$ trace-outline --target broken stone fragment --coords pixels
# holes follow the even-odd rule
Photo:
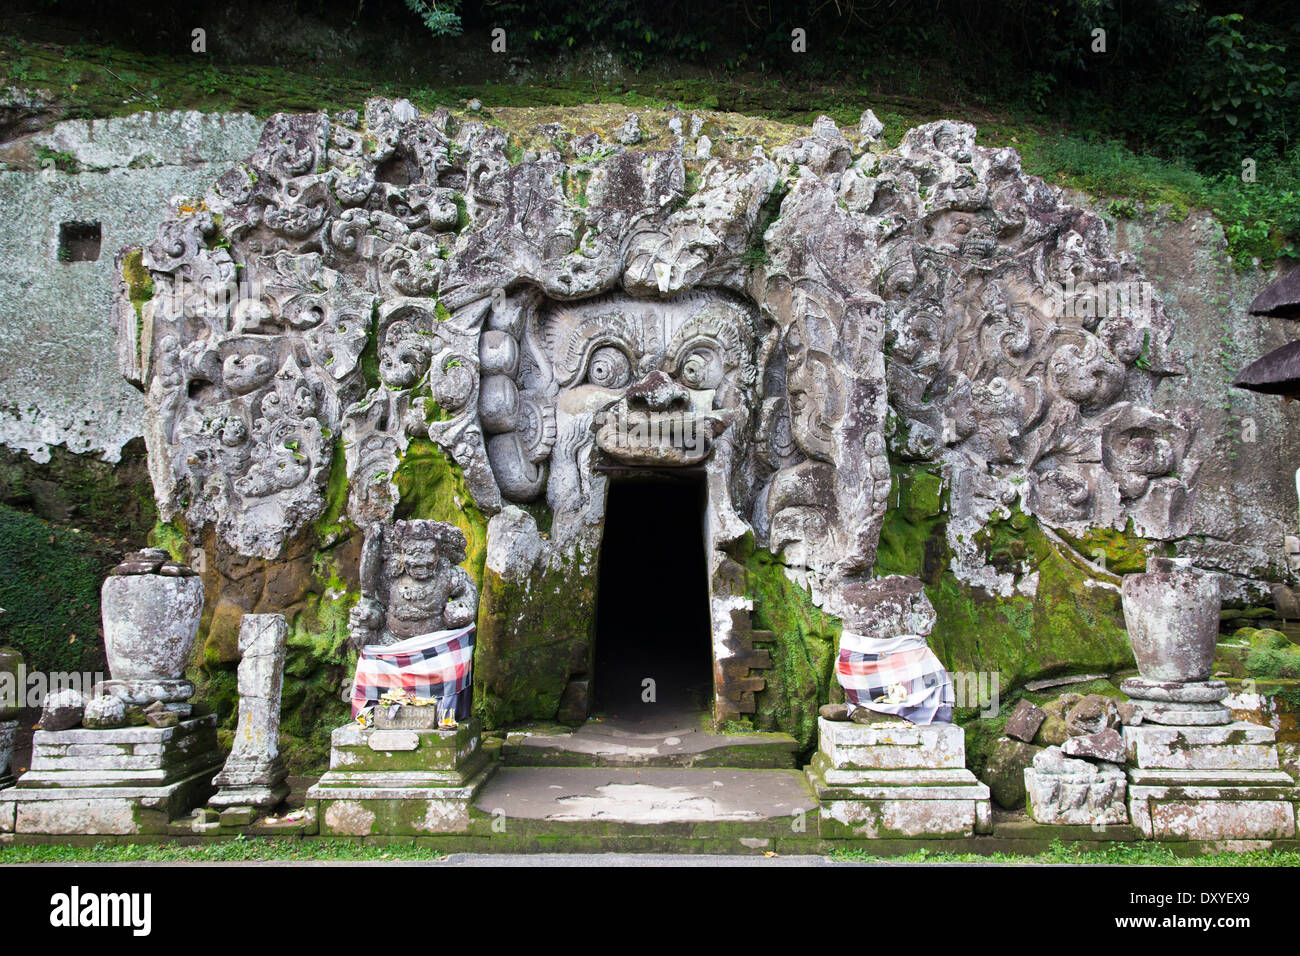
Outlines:
[[[1086,760],[1073,758],[1065,754],[1062,747],[1053,746],[1044,749],[1035,755],[1033,759],[1033,769],[1039,773],[1060,775],[1071,774],[1091,774],[1096,772],[1096,765]]]
[[[164,563],[170,561],[170,555],[165,549],[157,548],[147,548],[128,554],[110,573],[114,575],[132,575],[157,573]]]
[[[1136,726],[1141,724],[1143,720],[1143,714],[1141,706],[1137,702],[1131,701],[1121,701],[1116,704],[1117,709],[1122,725],[1127,726]]]
[[[1062,752],[1068,756],[1094,761],[1118,764],[1124,764],[1126,760],[1126,750],[1121,735],[1114,729],[1108,728],[1099,732],[1087,735],[1069,737],[1062,746]]]
[[[1112,699],[1100,694],[1089,694],[1077,701],[1068,711],[1065,718],[1067,736],[1071,737],[1093,735],[1107,729],[1113,729],[1119,726],[1120,720],[1116,705]]]
[[[86,703],[82,721],[84,726],[91,729],[114,729],[124,726],[127,722],[125,702],[118,698],[109,696],[93,697]]]
[[[1032,742],[1041,746],[1060,746],[1068,738],[1065,717],[1070,708],[1082,698],[1079,694],[1067,693],[1043,705],[1042,710],[1046,716]]]
[[[618,142],[626,146],[635,145],[641,141],[641,133],[639,116],[634,113],[628,115],[623,123],[616,131],[614,135]]]
[[[22,702],[18,699],[21,695],[22,684],[19,679],[24,663],[24,659],[20,651],[8,647],[0,647],[0,675],[8,675],[7,681],[0,679],[0,686],[9,681],[15,692],[13,698],[7,699],[0,694],[0,720],[9,720],[17,716],[20,709],[17,705]]]
[[[1032,742],[1047,716],[1043,710],[1027,700],[1022,699],[1017,705],[1008,719],[1005,730],[1006,736],[1027,743]]]
[[[42,714],[39,723],[39,729],[45,731],[62,731],[80,726],[86,706],[86,699],[81,692],[73,689],[66,689],[47,696],[44,700]]]
[[[157,728],[164,728],[176,726],[179,722],[181,716],[174,711],[168,710],[163,702],[158,701],[145,708],[142,713],[147,723],[151,726]]]
[[[1020,740],[1003,737],[998,740],[980,778],[989,788],[993,800],[1003,809],[1015,809],[1024,807],[1026,794],[1024,774],[1025,769],[1031,766],[1036,755],[1043,749]]]
[[[821,717],[833,721],[847,721],[849,718],[849,709],[847,704],[843,703],[830,703],[820,707],[818,712]]]

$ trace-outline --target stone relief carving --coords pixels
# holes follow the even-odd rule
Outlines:
[[[829,119],[772,153],[691,161],[698,173],[688,197],[683,149],[630,150],[592,140],[572,162],[553,152],[512,164],[504,130],[377,99],[363,113],[272,117],[251,160],[222,176],[213,195],[182,207],[143,254],[156,285],[138,346],[148,398],[150,461],[163,513],[214,526],[229,549],[268,558],[325,509],[323,490],[340,445],[349,481],[348,515],[362,527],[393,520],[397,490],[392,477],[411,438],[430,438],[461,468],[476,505],[489,516],[506,504],[545,500],[556,515],[549,551],[596,542],[606,480],[596,465],[700,467],[708,474],[712,547],[722,548],[751,530],[817,593],[870,573],[890,491],[890,457],[945,462],[952,490],[952,535],[968,538],[995,511],[1015,505],[1060,528],[1133,525],[1139,534],[1172,540],[1186,529],[1193,417],[1151,408],[1160,378],[1178,373],[1168,317],[1128,261],[1110,255],[1104,224],[1021,170],[1016,152],[975,146],[973,126],[939,121],[910,131],[894,151],[868,136],[852,144]],[[1002,590],[997,572],[958,563],[959,572]]]
[[[391,524],[376,523],[367,530],[361,558],[362,597],[351,610],[349,620],[350,642],[357,648],[370,644],[390,644],[438,631],[462,627],[473,622],[477,608],[477,589],[463,568],[457,566],[465,560],[466,539],[462,531],[447,523],[425,520],[399,520]]]

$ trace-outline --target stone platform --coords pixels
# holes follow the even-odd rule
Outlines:
[[[663,712],[642,718],[619,717],[603,721],[590,721],[570,732],[551,726],[508,733],[501,755],[506,767],[707,767],[795,769],[798,743],[791,735],[777,733],[719,734],[708,729],[708,715],[688,708],[664,708]]]
[[[167,728],[141,727],[39,731],[34,735],[32,765],[13,787],[0,792],[0,832],[43,834],[140,834],[165,832],[168,822],[208,799],[212,792],[211,779],[222,766],[215,733],[216,717],[211,715],[184,721]]]
[[[795,770],[751,770],[728,768],[619,768],[539,767],[501,769],[474,799],[475,809],[503,821],[505,829],[519,831],[540,823],[569,824],[579,828],[624,824],[635,827],[674,824],[745,823],[747,835],[772,837],[817,831],[813,813],[817,805],[803,775]]]
[[[1273,729],[1251,723],[1239,722],[1208,726],[1145,724],[1123,728],[1129,758],[1128,781],[1129,812],[1132,822],[1150,840],[1238,840],[1289,839],[1297,836],[1300,789],[1280,767]]]
[[[321,834],[342,836],[405,835],[463,832],[468,828],[470,804],[496,766],[481,747],[481,726],[475,718],[449,731],[421,725],[433,714],[416,715],[387,722],[384,727],[364,728],[355,723],[336,729],[331,736],[331,768],[307,793],[307,805],[318,813]]]
[[[965,767],[964,729],[950,724],[919,726],[888,717],[870,725],[819,719],[819,749],[806,773],[820,803],[820,832],[823,837],[873,839],[895,837],[963,837],[989,832],[993,822],[989,789]]]

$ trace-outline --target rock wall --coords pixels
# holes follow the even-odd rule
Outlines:
[[[548,123],[512,110],[506,132],[473,116],[417,118],[408,105],[378,104],[368,116],[278,118],[264,132],[249,118],[171,114],[55,127],[6,147],[0,209],[40,208],[24,242],[2,247],[4,266],[42,303],[74,303],[41,320],[62,331],[55,344],[20,334],[29,315],[7,312],[4,442],[40,458],[55,443],[114,458],[125,441],[150,429],[154,483],[168,517],[157,536],[181,559],[202,561],[208,600],[198,664],[205,695],[233,723],[237,623],[244,612],[285,613],[290,623],[285,703],[290,762],[318,759],[348,670],[345,618],[356,591],[357,526],[382,517],[452,520],[467,533],[467,570],[481,587],[482,711],[494,723],[554,715],[589,658],[594,552],[581,548],[603,499],[560,429],[577,406],[554,382],[590,389],[576,365],[615,343],[649,357],[668,343],[646,338],[634,302],[587,298],[619,286],[646,302],[700,288],[760,305],[734,347],[724,322],[707,330],[761,452],[717,474],[739,512],[715,516],[741,600],[753,603],[753,626],[776,631],[771,670],[749,720],[803,736],[817,701],[828,698],[838,622],[823,610],[827,576],[863,569],[920,576],[940,614],[932,642],[952,670],[998,673],[1003,687],[1064,670],[1114,670],[1129,661],[1115,583],[1154,550],[1176,550],[1233,576],[1240,600],[1259,597],[1247,581],[1282,576],[1281,534],[1295,527],[1293,416],[1280,402],[1227,389],[1234,370],[1284,339],[1287,329],[1245,317],[1244,304],[1268,278],[1231,272],[1217,227],[1203,214],[1175,223],[1155,213],[1104,224],[1020,171],[1014,152],[974,149],[969,126],[932,123],[888,151],[872,129],[781,129],[712,114],[643,113],[638,123],[583,107]],[[1054,314],[1052,280],[1151,281],[1158,297],[1125,316],[1087,310],[1073,323]],[[494,561],[487,520],[505,500],[528,507],[528,570],[513,550]],[[58,262],[58,224],[97,219],[103,233],[97,262]],[[867,423],[860,456],[841,449],[854,407],[874,409],[888,383],[887,426]],[[885,356],[885,368],[858,361],[843,340],[847,327]],[[155,389],[148,414],[119,371]],[[818,463],[850,466],[818,492]],[[848,516],[828,526],[815,505],[830,500]],[[185,321],[187,341],[170,343],[156,330]],[[266,280],[257,297],[243,293],[244,268]],[[130,345],[114,357],[110,310]],[[117,247],[156,237],[112,268]],[[610,338],[602,307],[632,331]],[[163,206],[174,196],[172,221],[154,233]]]
[[[0,206],[6,226],[0,233],[0,282],[7,293],[0,302],[0,442],[44,462],[55,445],[117,461],[126,442],[142,434],[143,401],[118,370],[113,326],[107,319],[115,283],[114,253],[120,248],[152,232],[171,197],[202,195],[220,173],[252,150],[262,125],[249,114],[139,113],[119,119],[66,121],[0,144]]]

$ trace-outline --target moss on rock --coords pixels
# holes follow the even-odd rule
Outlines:
[[[752,618],[755,629],[772,631],[774,640],[771,646],[772,668],[763,672],[767,686],[755,694],[756,710],[751,722],[758,730],[786,732],[794,736],[803,749],[816,744],[817,708],[829,701],[835,684],[834,667],[842,627],[840,620],[816,607],[809,593],[787,577],[784,566],[769,552],[754,548],[748,536],[740,548],[740,559],[746,567],[747,595],[754,603]]]
[[[595,573],[583,573],[576,558],[566,566],[536,570],[524,584],[511,584],[490,569],[484,569],[480,597],[474,667],[474,712],[490,729],[525,720],[556,718],[561,696],[570,678],[591,673],[597,596]]]
[[[951,570],[952,556],[946,536],[948,511],[942,476],[936,465],[895,465],[891,497],[894,507],[885,515],[875,573],[913,575],[921,578],[939,617],[930,643],[944,664],[953,672],[997,672],[1002,692],[1034,678],[1075,671],[1112,671],[1132,666],[1132,653],[1124,627],[1120,596],[1114,584],[1101,578],[1076,554],[1060,546],[1040,528],[1036,519],[1013,508],[1005,517],[995,517],[975,538],[987,561],[1002,573],[1037,573],[1036,594],[1004,596],[959,580]]]
[[[463,565],[477,585],[482,585],[487,537],[487,518],[477,506],[467,486],[461,469],[433,442],[427,439],[412,439],[393,477],[400,495],[395,514],[399,519],[431,519],[454,524],[465,533],[467,542],[467,558]]]

